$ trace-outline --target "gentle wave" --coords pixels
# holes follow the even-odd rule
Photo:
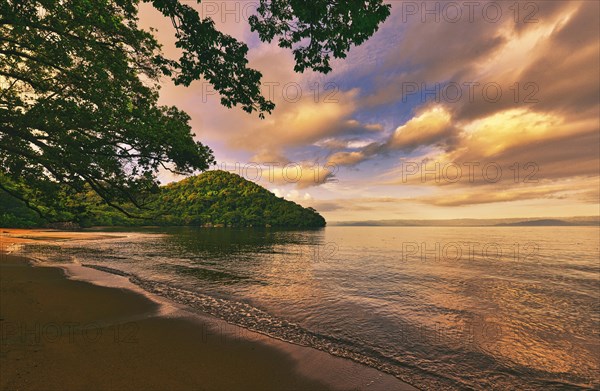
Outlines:
[[[209,314],[232,324],[287,342],[310,347],[327,352],[335,356],[347,358],[391,374],[404,381],[424,387],[439,389],[454,389],[446,384],[432,379],[430,374],[426,377],[417,376],[419,369],[384,356],[373,349],[370,356],[354,351],[349,347],[352,343],[341,339],[307,330],[296,324],[273,316],[264,311],[245,303],[233,301],[179,288],[163,283],[140,278],[124,271],[100,265],[82,264],[82,266],[121,276],[128,277],[130,281],[148,292],[168,299],[205,314]]]

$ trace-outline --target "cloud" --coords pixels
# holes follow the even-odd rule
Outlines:
[[[496,24],[475,23],[468,35],[474,38],[466,42],[448,37],[467,26],[424,23],[406,26],[403,38],[415,38],[397,45],[398,52],[392,51],[376,81],[379,88],[361,101],[373,106],[403,102],[400,85],[406,81],[442,86],[449,81],[464,82],[493,83],[503,90],[498,100],[482,99],[479,90],[474,100],[465,99],[455,102],[417,99],[415,114],[398,127],[387,140],[382,140],[374,154],[361,149],[338,151],[329,157],[340,164],[355,165],[369,159],[378,159],[397,151],[396,156],[413,155],[408,160],[419,163],[424,160],[430,164],[456,164],[464,168],[464,164],[475,163],[480,167],[493,163],[504,170],[500,184],[496,187],[480,173],[472,181],[424,180],[419,173],[404,179],[401,165],[394,167],[382,176],[381,184],[443,188],[444,194],[419,197],[427,204],[443,207],[486,204],[524,200],[567,199],[588,202],[596,193],[597,183],[586,179],[597,178],[600,158],[599,99],[598,95],[600,58],[597,42],[598,30],[597,17],[599,5],[595,2],[543,2],[538,4],[537,22],[526,26],[509,21]],[[540,182],[524,186],[523,181],[532,171]],[[417,50],[417,45],[424,37],[435,44]],[[479,39],[483,35],[491,43],[487,45]],[[417,31],[424,34],[417,40]],[[513,180],[516,173],[520,180]]]
[[[586,118],[572,122],[563,117],[549,113],[541,113],[517,109],[513,109],[475,121],[465,127],[465,137],[461,139],[461,143],[452,151],[439,155],[440,161],[452,161],[462,163],[470,161],[495,162],[504,167],[508,167],[515,163],[525,164],[532,161],[539,167],[540,177],[547,179],[569,178],[575,176],[590,176],[597,175],[600,152],[600,136],[597,122]]]
[[[260,164],[267,163],[276,163],[279,165],[285,165],[291,162],[290,160],[282,155],[276,151],[266,149],[262,149],[249,160]]]
[[[554,114],[533,112],[521,109],[512,109],[464,124],[461,130],[460,136],[450,149],[429,151],[427,154],[413,158],[412,162],[428,161],[429,167],[433,167],[435,163],[440,164],[443,170],[444,165],[455,164],[463,168],[476,164],[479,169],[491,163],[505,170],[504,175],[510,179],[511,167],[515,164],[520,164],[521,168],[530,162],[537,167],[539,179],[558,179],[579,176],[597,176],[600,151],[600,136],[596,121],[585,118],[579,121],[569,122],[563,117]],[[439,181],[423,181],[419,175],[402,176],[403,165],[389,172],[390,183],[406,183],[405,178],[411,183],[438,186],[461,185],[465,182]],[[469,181],[469,187],[490,182],[482,174]]]
[[[410,152],[420,147],[426,146],[428,147],[433,146],[447,148],[454,144],[458,135],[458,130],[452,125],[450,113],[442,107],[437,106],[429,109],[411,119],[403,125],[397,128],[390,139],[386,143],[387,148],[392,149],[396,149]]]
[[[407,83],[426,83],[430,85],[450,80],[460,81],[466,76],[477,71],[478,64],[490,58],[507,43],[508,38],[503,32],[504,27],[512,22],[510,17],[504,18],[497,23],[491,23],[484,18],[480,10],[474,14],[474,18],[464,17],[453,23],[442,21],[436,23],[429,18],[427,23],[422,22],[421,13],[407,17],[404,7],[404,2],[393,3],[391,16],[382,29],[381,33],[359,50],[367,51],[369,45],[385,45],[386,50],[381,53],[377,71],[366,75],[371,79],[374,86],[372,94],[365,96],[361,103],[368,106],[375,106],[395,103],[402,99],[403,86]],[[509,4],[500,3],[503,8],[503,15],[510,15]],[[425,3],[418,3],[418,7],[425,7]]]
[[[325,200],[312,200],[307,202],[305,206],[310,206],[321,212],[342,211],[353,211],[358,212],[379,210],[387,205],[392,204],[402,205],[402,203],[407,199],[390,197],[357,197],[353,198],[340,198]]]
[[[600,135],[596,121],[585,119],[575,122],[569,122],[563,117],[553,114],[533,112],[521,109],[511,109],[466,124],[461,130],[460,141],[447,151],[435,150],[396,167],[382,176],[384,185],[410,185],[440,189],[433,194],[413,198],[414,201],[440,207],[451,207],[512,202],[527,200],[560,199],[566,202],[580,203],[599,202],[592,197],[597,193],[600,150]]]
[[[597,190],[580,190],[588,188],[595,189],[600,185],[597,178],[580,178],[576,179],[563,179],[558,181],[546,180],[534,185],[519,183],[509,186],[503,183],[492,184],[471,188],[469,192],[461,188],[450,191],[445,189],[432,195],[417,198],[412,200],[431,205],[440,206],[467,206],[471,205],[501,203],[517,201],[547,199],[557,199],[564,200],[575,199],[587,203],[598,203],[598,198],[594,201],[592,197]]]
[[[504,33],[508,39],[506,44],[485,62],[479,62],[477,66],[478,71],[465,75],[465,80],[479,83],[474,100],[463,99],[457,103],[448,105],[455,112],[454,116],[456,120],[472,120],[484,117],[513,108],[520,108],[540,112],[554,112],[564,116],[597,116],[599,69],[598,47],[596,38],[600,32],[596,16],[599,11],[597,2],[582,1],[584,2],[562,2],[561,12],[543,19],[524,30],[508,30]],[[485,85],[496,86],[491,88],[486,99],[482,90]],[[543,9],[553,2],[539,2],[539,7]],[[494,89],[502,92],[496,98]]]
[[[359,149],[355,151],[343,151],[334,153],[328,157],[328,165],[339,166],[354,166],[382,152],[385,147],[385,143],[375,142],[371,142],[361,143],[355,142],[353,143],[348,143],[347,148]]]
[[[445,192],[436,196],[423,197],[418,199],[419,202],[437,206],[460,206],[480,204],[485,204],[526,200],[552,197],[564,190],[564,188],[558,187],[551,188],[529,187],[525,189],[516,189],[488,188],[477,191],[465,192],[463,191],[451,193]]]
[[[235,148],[248,150],[265,149],[274,149],[279,151],[283,149],[313,144],[321,140],[341,135],[352,135],[369,134],[373,132],[373,127],[369,124],[363,124],[350,117],[356,109],[356,102],[357,90],[339,92],[340,98],[338,102],[332,103],[315,102],[309,97],[302,97],[298,102],[286,101],[280,101],[276,110],[272,115],[262,122],[249,121],[246,117],[244,125],[239,124],[237,129],[242,129],[243,137],[228,137],[228,144]]]
[[[301,162],[277,161],[269,160],[271,161],[261,162],[254,161],[246,163],[237,163],[231,171],[247,179],[255,182],[267,187],[276,186],[293,186],[297,189],[305,189],[336,181],[334,167],[329,167],[318,162],[313,162],[307,161]]]
[[[451,114],[441,106],[434,106],[425,110],[397,128],[387,139],[380,142],[373,142],[363,145],[357,143],[353,145],[361,147],[356,151],[345,151],[337,152],[329,156],[328,163],[340,166],[353,166],[380,154],[395,151],[411,152],[421,147],[435,147],[447,149],[456,144],[459,134],[459,130],[451,124]],[[351,144],[344,145],[349,148]]]
[[[598,37],[600,33],[600,26],[598,22],[598,15],[600,11],[600,3],[592,1],[585,1],[578,3],[577,9],[558,22],[549,38],[541,43],[531,55],[535,59],[523,72],[522,80],[534,80],[540,87],[540,93],[539,104],[535,105],[535,110],[558,111],[568,116],[580,117],[584,115],[597,116],[599,99],[598,88],[600,81],[600,60],[598,44]]]
[[[339,152],[335,153],[329,157],[328,162],[333,165],[340,166],[348,166],[355,165],[363,161],[366,157],[364,153],[359,151],[355,151],[353,152]]]
[[[276,188],[271,191],[278,197],[282,197],[288,200],[296,202],[307,201],[308,201],[312,200],[312,196],[310,194],[306,192],[303,194],[301,193],[297,190],[292,190],[288,192],[282,189]]]

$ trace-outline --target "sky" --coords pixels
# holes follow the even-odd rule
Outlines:
[[[237,108],[224,108],[210,85],[200,79],[188,87],[175,86],[168,80],[161,81],[161,104],[174,105],[188,113],[197,139],[214,150],[218,168],[234,172],[289,200],[317,209],[328,221],[589,216],[600,214],[600,135],[599,114],[600,62],[599,1],[449,2],[391,1],[391,15],[367,42],[351,48],[346,58],[333,61],[333,71],[325,75],[310,71],[295,74],[292,52],[273,43],[262,43],[246,22],[259,1],[222,1],[186,2],[204,16],[212,17],[219,29],[249,44],[249,66],[262,72],[262,94],[276,103],[275,111],[262,120]],[[153,27],[166,55],[177,58],[172,24],[146,3],[140,5],[140,23],[146,29]],[[159,176],[163,183],[180,179],[165,171]]]

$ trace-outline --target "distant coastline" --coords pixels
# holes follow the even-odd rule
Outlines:
[[[437,226],[444,227],[452,226],[461,227],[493,227],[546,226],[600,226],[600,216],[578,216],[574,217],[541,217],[519,218],[495,219],[457,219],[415,220],[402,219],[388,220],[342,221],[335,221],[327,223],[331,226],[369,226],[418,227],[433,227]]]

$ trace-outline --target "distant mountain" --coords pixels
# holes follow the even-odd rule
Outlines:
[[[598,225],[598,222],[588,221],[568,221],[556,219],[540,219],[538,220],[534,220],[522,221],[511,223],[507,223],[497,224],[497,226],[579,226]]]
[[[584,216],[582,217],[550,218],[521,218],[499,219],[474,219],[420,220],[380,220],[331,222],[329,225],[336,226],[404,226],[408,227],[423,226],[477,227],[492,226],[600,226],[600,216]]]
[[[235,174],[223,171],[208,171],[199,175],[187,178],[181,181],[163,186],[153,202],[154,207],[144,219],[132,219],[103,203],[93,192],[79,195],[79,201],[86,211],[73,216],[73,220],[81,226],[131,226],[152,225],[175,226],[185,225],[227,227],[280,227],[299,228],[322,227],[326,225],[325,219],[312,208],[305,208],[300,205],[276,196],[264,188]],[[31,211],[15,200],[7,199],[5,204],[1,201],[8,196],[0,194],[0,226],[7,227],[21,227],[44,226],[45,222],[41,220]]]

